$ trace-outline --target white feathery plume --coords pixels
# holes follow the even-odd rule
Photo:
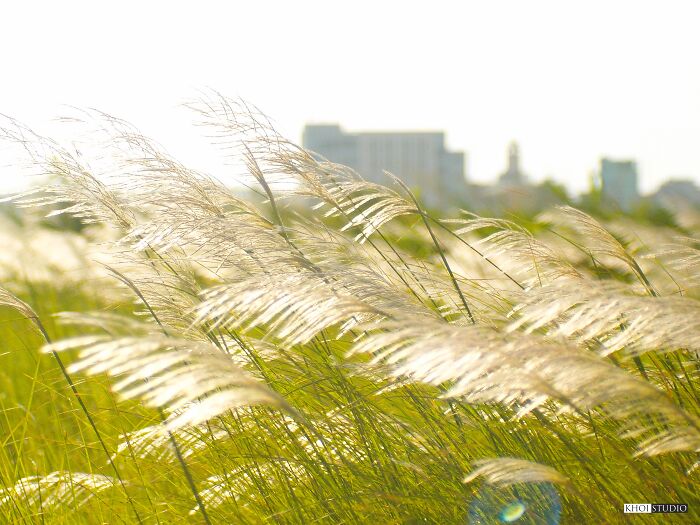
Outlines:
[[[169,259],[173,257],[181,258],[195,268],[205,270],[208,277],[220,277],[232,272],[237,273],[258,275],[277,271],[279,268],[308,266],[308,262],[298,253],[291,251],[288,244],[274,227],[263,225],[244,216],[219,217],[215,216],[192,217],[181,214],[173,214],[166,217],[158,217],[132,230],[125,240],[133,242],[133,249],[138,250],[149,248],[155,250],[163,257]]]
[[[180,450],[181,458],[186,459],[199,451],[209,446],[215,441],[230,436],[226,430],[211,422],[177,429],[171,432],[166,431],[167,421],[165,426],[161,424],[149,426],[120,436],[122,440],[117,447],[117,451],[113,454],[112,459],[123,453],[128,452],[139,458],[150,457],[157,461],[174,459],[176,455],[172,443],[174,437]]]
[[[382,185],[364,180],[361,176],[348,168],[324,160],[318,161],[305,152],[294,151],[281,158],[275,158],[274,162],[279,165],[280,169],[299,180],[301,186],[294,191],[301,195],[312,197],[321,201],[315,209],[323,209],[326,217],[337,217],[346,222],[341,231],[359,228],[354,241],[363,243],[375,232],[396,217],[420,213],[415,205],[396,192]]]
[[[36,320],[37,316],[33,309],[26,303],[18,298],[13,294],[1,287],[0,288],[0,306],[6,306],[14,309],[28,319],[32,320]]]
[[[574,337],[583,342],[594,341],[602,345],[601,354],[606,355],[623,350],[631,355],[651,351],[686,349],[700,352],[700,301],[684,297],[655,297],[636,295],[630,287],[620,283],[601,281],[561,281],[530,292],[512,312],[513,321],[509,327],[510,331],[523,328],[529,333],[542,328],[547,328],[548,334],[567,338]]]
[[[323,225],[301,219],[294,223],[293,235],[294,241],[306,258],[324,273],[332,275],[344,289],[372,305],[383,310],[390,310],[396,306],[397,299],[406,303],[405,308],[413,307],[417,311],[438,309],[444,317],[458,322],[465,314],[463,305],[443,265],[428,261],[419,260],[397,247],[389,244],[382,239],[375,239],[371,246],[354,242],[346,236]],[[493,313],[494,305],[497,301],[478,281],[457,277],[463,293],[475,307],[474,314],[481,320]],[[395,228],[394,237],[401,237],[406,233],[405,228]]]
[[[700,243],[697,239],[686,237],[677,237],[673,243],[666,244],[648,256],[661,259],[671,268],[679,273],[677,281],[685,288],[700,286]]]
[[[161,214],[172,213],[184,210],[194,213],[222,216],[228,214],[240,213],[256,216],[255,208],[238,197],[228,188],[216,179],[189,168],[173,158],[156,142],[146,137],[131,123],[95,109],[78,111],[78,115],[63,119],[86,129],[84,135],[91,139],[90,145],[98,151],[94,154],[108,160],[110,168],[109,186],[122,195],[128,195],[129,203],[141,212],[155,211]]]
[[[319,207],[326,207],[326,216],[337,216],[346,221],[345,229],[360,228],[355,240],[363,242],[384,224],[399,216],[419,212],[414,204],[384,186],[366,181],[350,168],[330,162],[302,149],[280,136],[266,117],[262,113],[240,101],[228,99],[215,93],[214,97],[204,98],[189,105],[202,119],[201,123],[214,129],[221,144],[227,148],[240,151],[248,160],[249,167],[254,166],[258,181],[263,172],[270,188],[275,189],[284,194],[311,197],[320,201]]]
[[[154,312],[160,324],[178,331],[188,331],[188,337],[196,339],[205,339],[204,334],[189,330],[192,326],[192,318],[188,315],[197,303],[200,287],[192,270],[185,258],[163,257],[148,259],[137,254],[125,254],[118,266],[121,270],[111,266],[104,266],[107,272],[126,288],[126,295],[141,309],[136,312],[137,316],[150,317]]]
[[[290,480],[309,477],[306,471],[302,466],[281,458],[275,462],[259,463],[247,468],[243,466],[221,475],[211,476],[205,480],[204,487],[199,494],[207,508],[216,508],[232,500],[237,502],[244,507],[248,505],[247,500],[253,498],[260,493],[259,485],[260,481],[254,478],[261,477],[266,483],[275,484],[281,475]],[[188,512],[190,516],[196,514],[200,507],[196,506]],[[255,476],[249,475],[250,471],[255,472]]]
[[[332,327],[339,327],[339,338],[359,324],[370,324],[390,316],[399,314],[417,319],[440,319],[438,312],[430,309],[405,290],[396,289],[374,272],[351,268],[345,268],[326,273],[294,270],[267,276],[263,281],[257,277],[231,282],[205,290],[202,295],[203,301],[196,307],[197,323],[210,323],[210,327],[224,326],[235,329],[249,329],[263,325],[286,345],[293,345],[307,342],[320,332]]]
[[[366,450],[363,446],[356,427],[350,419],[337,411],[331,411],[325,414],[325,418],[313,421],[314,435],[316,439],[312,441],[307,432],[302,432],[298,424],[291,418],[285,417],[286,428],[293,434],[298,443],[309,456],[319,459],[324,463],[343,464],[349,462],[359,462],[367,459]]]
[[[361,230],[354,239],[361,243],[365,242],[370,236],[388,222],[400,216],[418,213],[418,209],[411,203],[397,193],[381,185],[358,179],[334,184],[330,191],[338,207],[329,207],[326,216],[336,216],[348,219],[341,231],[349,230],[358,226]]]
[[[208,322],[214,327],[221,325],[234,329],[248,329],[264,325],[288,346],[309,341],[319,332],[332,326],[341,325],[341,332],[349,330],[358,323],[382,316],[382,312],[348,294],[335,293],[326,283],[322,275],[297,273],[274,276],[262,284],[258,278],[229,283],[206,290],[203,294],[203,301],[197,308],[197,322]]]
[[[5,125],[0,127],[0,139],[21,145],[28,159],[38,170],[39,175],[58,177],[58,182],[43,188],[33,189],[15,196],[11,199],[19,206],[44,206],[54,208],[47,216],[52,216],[67,213],[79,218],[84,222],[113,224],[123,229],[127,229],[134,224],[134,213],[124,196],[109,188],[101,179],[109,177],[107,173],[96,174],[80,158],[78,152],[72,153],[51,139],[40,136],[24,125],[15,120],[5,118]]]
[[[652,413],[662,424],[681,431],[675,435],[685,435],[685,450],[700,450],[700,422],[680,408],[651,384],[633,376],[585,350],[520,333],[515,337],[480,326],[459,326],[425,320],[419,324],[412,320],[390,320],[373,327],[371,333],[358,339],[351,352],[372,354],[372,362],[386,365],[394,376],[435,385],[449,385],[445,397],[462,399],[471,404],[498,403],[513,406],[520,418],[553,399],[564,408],[580,411],[598,409],[637,428],[641,425],[648,440],[644,453],[666,451],[657,427],[651,428],[645,423]]]
[[[39,476],[32,476],[19,479],[12,487],[0,488],[0,507],[15,502],[20,501],[29,505],[40,505],[46,510],[60,505],[69,508],[78,508],[98,493],[105,490],[116,486],[116,480],[104,475],[78,472],[56,471],[43,477]]]
[[[227,355],[207,343],[160,335],[144,335],[133,337],[113,338],[109,336],[78,337],[43,347],[44,352],[78,349],[79,359],[68,368],[71,373],[84,371],[91,375],[103,373],[119,378],[112,388],[125,399],[140,398],[147,406],[165,409],[171,412],[180,411],[177,415],[167,421],[166,428],[171,431],[184,427],[198,425],[233,408],[257,404],[266,404],[293,412],[283,399],[244,371]]]
[[[611,259],[620,263],[643,283],[649,293],[653,294],[654,290],[637,262],[620,241],[613,236],[599,221],[582,211],[568,206],[557,207],[561,218],[569,224],[580,236],[579,241],[595,258]]]
[[[564,277],[570,278],[581,277],[580,272],[548,246],[537,239],[524,228],[510,221],[499,219],[481,217],[471,214],[471,218],[447,220],[443,222],[458,225],[455,234],[463,236],[485,229],[496,229],[496,231],[473,243],[483,257],[497,261],[500,267],[516,275],[526,277],[527,281],[523,283],[529,286],[540,286],[545,283]]]
[[[542,464],[517,458],[501,457],[477,460],[473,462],[476,467],[462,482],[468,483],[479,477],[484,477],[487,483],[498,486],[506,486],[518,483],[535,483],[546,482],[560,484],[568,484],[568,479],[553,468]]]

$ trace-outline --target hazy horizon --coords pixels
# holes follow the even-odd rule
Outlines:
[[[6,6],[6,26],[0,38],[6,52],[0,94],[0,110],[44,132],[50,119],[63,113],[62,105],[97,108],[126,119],[166,146],[180,160],[225,179],[226,172],[191,126],[191,116],[176,106],[205,86],[247,100],[268,113],[284,136],[299,142],[306,122],[335,122],[350,131],[433,129],[445,131],[448,147],[467,153],[466,174],[472,182],[492,183],[505,168],[506,144],[515,139],[521,146],[523,171],[534,181],[552,178],[577,193],[587,187],[589,174],[597,169],[600,157],[637,160],[642,192],[648,193],[670,178],[690,178],[700,183],[700,82],[700,40],[692,2],[666,2],[657,9],[625,0],[617,3],[593,2],[574,7],[554,2],[435,3],[428,11],[420,4],[359,2],[348,5],[308,2],[300,5],[272,2],[240,6],[198,3],[196,10],[161,2],[142,4],[125,2],[113,7],[78,1],[71,6],[28,2]],[[0,192],[17,182],[11,171],[0,171]]]

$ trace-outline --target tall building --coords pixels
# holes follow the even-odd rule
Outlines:
[[[467,188],[464,171],[464,153],[447,151],[445,147],[445,137],[443,132],[370,132],[346,133],[336,124],[328,125],[307,125],[304,130],[302,140],[304,148],[320,155],[330,161],[348,166],[356,171],[367,180],[380,183],[387,183],[387,178],[382,173],[388,171],[402,179],[411,189],[416,189],[424,202],[433,207],[442,207],[460,203],[466,196]]]
[[[654,202],[671,210],[673,210],[680,205],[687,205],[700,207],[700,190],[694,181],[687,179],[671,179],[663,183],[657,191],[651,197]]]
[[[616,161],[604,158],[601,161],[600,175],[602,186],[602,195],[604,199],[617,203],[622,210],[629,211],[632,207],[639,199],[639,193],[637,185],[638,180],[636,163],[632,160],[622,161]]]
[[[520,167],[519,150],[518,144],[514,141],[510,143],[508,150],[508,166],[506,171],[499,176],[499,185],[506,186],[521,186],[527,184],[526,176],[521,171]]]
[[[507,146],[507,169],[499,175],[497,184],[483,188],[478,198],[471,201],[470,206],[477,210],[483,210],[488,214],[502,214],[508,212],[519,212],[532,213],[551,205],[559,203],[562,199],[553,191],[554,187],[550,182],[537,185],[531,183],[522,170],[520,160],[520,152],[518,144],[514,141]],[[479,191],[472,191],[473,194]]]

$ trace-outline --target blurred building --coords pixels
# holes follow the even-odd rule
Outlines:
[[[629,211],[640,198],[637,184],[638,180],[636,163],[633,160],[617,161],[604,158],[601,161],[600,173],[601,187],[601,193],[604,200],[616,203],[623,211]]]
[[[508,150],[508,159],[507,170],[499,176],[499,185],[504,186],[522,186],[527,184],[527,180],[520,167],[520,161],[519,148],[517,143],[514,141],[510,143]]]
[[[445,146],[445,136],[443,132],[370,132],[348,133],[335,124],[327,125],[307,125],[303,131],[303,147],[330,161],[348,166],[356,171],[366,180],[386,184],[388,180],[383,174],[385,170],[399,177],[410,187],[416,190],[424,202],[430,207],[448,207],[460,204],[466,197],[467,188],[464,170],[464,153],[448,151]]]
[[[663,206],[672,210],[679,205],[687,205],[700,207],[700,190],[694,181],[685,179],[671,179],[662,184],[656,192],[651,197],[656,204]]]
[[[517,213],[533,214],[546,208],[569,202],[569,198],[564,187],[550,180],[535,184],[530,181],[521,168],[520,148],[516,142],[511,142],[508,146],[506,154],[506,170],[499,175],[496,185],[480,185],[470,184],[468,190],[468,206],[470,210],[488,215],[500,215],[512,212]]]
[[[673,213],[674,218],[678,224],[690,229],[695,229],[698,225],[700,206],[700,189],[694,181],[686,179],[671,179],[662,184],[656,192],[650,196],[651,200],[656,206],[660,206]]]

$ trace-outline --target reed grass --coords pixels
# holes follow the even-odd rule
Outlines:
[[[213,141],[246,168],[254,193],[246,199],[212,178],[187,168],[122,120],[97,112],[83,112],[70,120],[100,142],[93,162],[7,118],[1,130],[7,144],[21,147],[33,167],[54,183],[10,198],[14,206],[78,218],[91,255],[83,257],[82,278],[53,267],[36,274],[6,273],[0,297],[1,387],[0,516],[9,523],[467,523],[471,504],[492,489],[530,484],[553,486],[561,499],[561,523],[623,523],[623,502],[688,503],[686,516],[646,516],[648,522],[699,522],[697,467],[700,438],[698,385],[700,244],[693,227],[636,230],[634,223],[608,224],[571,207],[547,211],[528,224],[467,213],[450,219],[430,214],[399,180],[388,176],[384,187],[284,140],[256,108],[215,94],[188,104]],[[26,225],[20,235],[35,236],[43,227]],[[37,260],[53,249],[49,244],[38,247]],[[527,523],[548,523],[526,513]]]

